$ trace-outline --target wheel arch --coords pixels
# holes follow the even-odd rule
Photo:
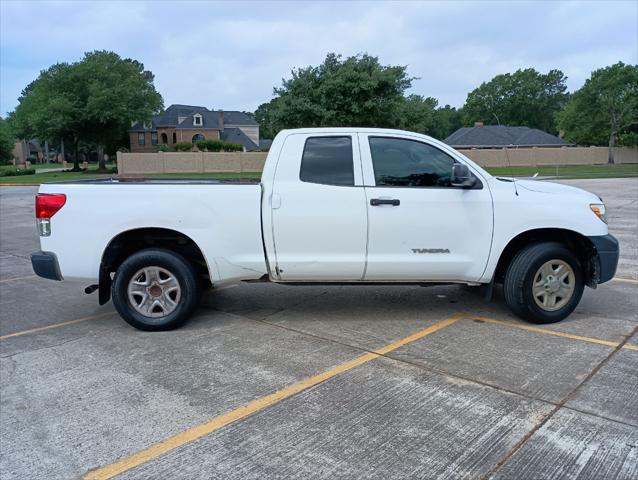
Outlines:
[[[111,275],[127,257],[146,248],[151,248],[155,247],[167,249],[180,254],[192,263],[200,277],[210,284],[210,267],[201,249],[191,237],[183,233],[173,229],[158,227],[146,227],[126,230],[117,234],[109,241],[102,254],[99,271],[99,305],[105,304],[110,299],[112,279]]]
[[[596,270],[595,254],[596,252],[595,247],[589,238],[573,230],[557,228],[539,228],[521,232],[509,241],[501,253],[494,273],[493,280],[498,283],[502,283],[507,269],[510,263],[518,251],[531,244],[545,242],[558,242],[564,244],[574,252],[579,259],[584,269],[585,279],[585,283],[589,286],[595,286]]]

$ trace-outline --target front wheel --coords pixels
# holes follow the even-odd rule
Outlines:
[[[182,325],[190,316],[197,306],[200,297],[199,292],[200,288],[194,267],[182,256],[169,250],[159,249],[146,249],[133,254],[122,263],[117,270],[113,281],[112,296],[116,310],[125,321],[136,328],[148,331],[160,331],[173,329]]]
[[[578,259],[565,245],[554,242],[546,242],[528,246],[521,250],[512,260],[507,270],[503,287],[506,302],[512,311],[519,316],[534,323],[542,324],[558,322],[571,314],[578,304],[582,296],[584,288],[584,280],[583,269]]]

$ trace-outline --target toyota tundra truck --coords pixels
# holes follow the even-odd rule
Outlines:
[[[297,285],[330,284],[463,284],[484,287],[490,293],[494,284],[502,284],[504,300],[515,314],[534,323],[558,322],[568,316],[579,303],[585,286],[593,287],[614,277],[619,255],[618,241],[608,233],[604,202],[596,195],[576,188],[548,182],[495,177],[446,144],[424,135],[398,130],[363,128],[313,128],[281,131],[273,141],[260,181],[232,181],[136,180],[116,179],[43,184],[36,197],[36,221],[42,250],[31,255],[33,270],[41,277],[56,280],[80,280],[88,283],[87,294],[97,289],[100,305],[112,300],[122,318],[137,329],[166,330],[181,326],[196,309],[203,289],[241,282],[260,281]]]

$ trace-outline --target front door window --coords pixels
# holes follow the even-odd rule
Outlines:
[[[454,160],[447,154],[433,146],[415,140],[386,137],[370,137],[369,141],[376,186],[411,187],[449,187],[450,183],[452,167]]]

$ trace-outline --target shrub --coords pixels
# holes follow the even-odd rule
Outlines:
[[[168,145],[164,144],[163,144],[159,146],[159,151],[164,152],[170,152],[171,150],[171,149]]]
[[[208,150],[214,152],[219,152],[223,150],[224,143],[226,143],[221,140],[209,140],[207,146]]]
[[[226,142],[221,142],[223,143],[222,150],[225,151],[229,152],[236,151],[243,151],[243,145],[238,143]]]
[[[222,152],[243,151],[243,146],[238,143],[226,142],[221,140],[213,139],[209,139],[207,140],[201,140],[197,141],[195,145],[199,151],[214,152]]]
[[[207,140],[200,140],[196,142],[196,146],[199,151],[216,152],[221,151],[222,142],[219,140],[209,139]]]
[[[187,152],[192,150],[193,146],[193,144],[189,142],[177,142],[179,143],[175,143],[173,147],[175,151]]]
[[[0,177],[5,176],[15,176],[30,175],[35,174],[35,169],[23,169],[14,168],[10,169],[6,169],[0,170]]]

